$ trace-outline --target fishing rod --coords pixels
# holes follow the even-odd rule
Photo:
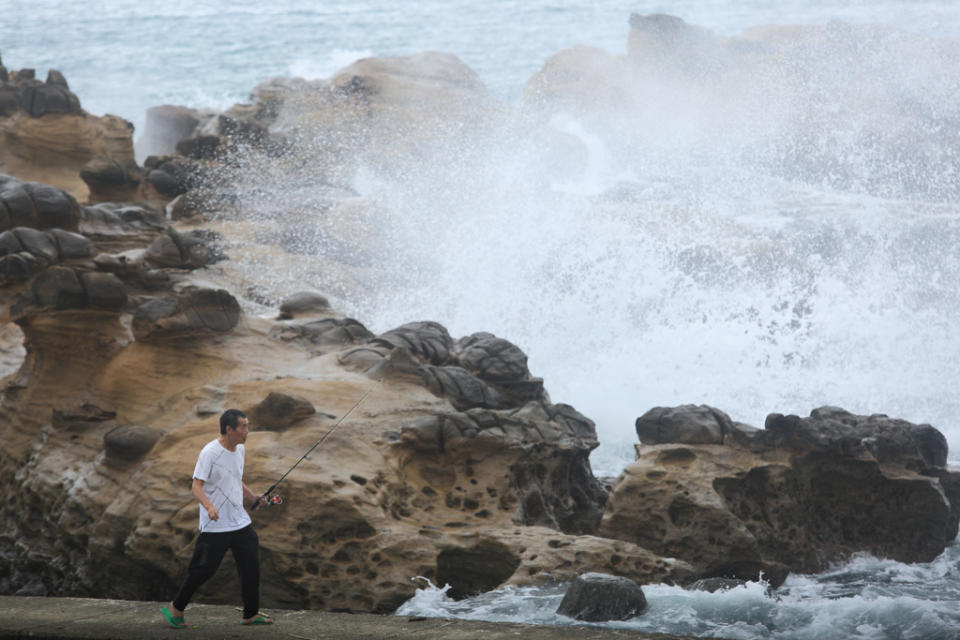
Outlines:
[[[366,398],[373,390],[382,379],[382,378],[375,381],[357,402],[310,448],[305,452],[302,457],[282,475],[279,480],[264,492],[254,503],[251,508],[251,511],[256,509],[262,503],[270,505],[282,504],[282,499],[278,496],[270,496],[276,487],[312,452],[324,442],[346,419]]]

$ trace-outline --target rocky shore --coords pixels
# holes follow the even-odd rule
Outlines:
[[[423,318],[376,334],[335,304],[371,281],[403,277],[373,260],[385,230],[363,225],[363,211],[376,206],[350,187],[360,171],[413,172],[425,152],[516,122],[517,115],[490,98],[471,70],[450,54],[426,53],[404,58],[360,60],[325,82],[275,78],[254,88],[250,102],[217,114],[180,106],[160,106],[150,112],[143,143],[154,152],[140,166],[134,159],[133,128],[116,116],[91,116],[55,70],[41,83],[31,70],[0,70],[0,423],[4,446],[0,452],[0,595],[165,600],[184,572],[198,517],[188,486],[196,452],[216,434],[219,412],[237,406],[251,415],[245,482],[265,489],[356,404],[348,420],[283,484],[284,503],[253,514],[261,538],[264,606],[295,610],[390,613],[416,592],[416,576],[449,586],[455,599],[510,585],[572,580],[585,573],[611,574],[643,584],[664,582],[702,588],[761,578],[777,588],[790,572],[817,572],[860,551],[906,562],[929,562],[956,536],[960,517],[960,473],[946,468],[947,442],[938,429],[882,415],[855,415],[838,407],[815,407],[808,417],[770,413],[762,429],[739,423],[710,406],[644,407],[636,422],[638,456],[616,479],[595,478],[588,455],[599,445],[593,420],[551,396],[517,344],[482,330],[456,337],[438,322]],[[637,106],[609,89],[613,75],[640,84],[653,63],[689,74],[698,55],[720,48],[721,73],[746,73],[786,47],[804,47],[791,33],[754,34],[767,48],[720,40],[665,17],[635,17],[628,56],[615,58],[580,49],[557,54],[530,83],[522,119],[532,129],[555,102],[589,110],[588,93],[628,110]],[[223,570],[204,590],[201,602],[223,604],[237,591],[236,577]],[[275,271],[274,289],[249,281],[249,268]],[[614,631],[583,635],[564,630],[548,637],[618,637]],[[281,197],[264,198],[259,188],[268,183]],[[544,143],[565,149],[573,142],[552,137]]]

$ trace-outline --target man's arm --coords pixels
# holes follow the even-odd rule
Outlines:
[[[204,481],[197,478],[193,478],[192,487],[192,493],[195,498],[206,511],[211,520],[215,521],[219,519],[219,511],[212,503],[203,490]]]
[[[255,504],[261,497],[261,495],[253,492],[245,483],[241,482],[244,496],[245,499],[251,500]]]

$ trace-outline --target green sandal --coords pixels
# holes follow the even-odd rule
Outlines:
[[[165,618],[173,628],[180,629],[186,627],[185,620],[184,616],[173,616],[172,612],[166,607],[161,608],[161,612]]]
[[[261,614],[259,614],[254,618],[247,620],[242,621],[242,625],[266,625],[273,624],[272,620]]]

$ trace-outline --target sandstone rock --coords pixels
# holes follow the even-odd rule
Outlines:
[[[248,412],[252,426],[257,429],[272,431],[282,431],[290,426],[315,414],[316,410],[312,403],[303,397],[277,392],[270,392],[267,397]]]
[[[367,341],[373,338],[373,334],[357,321],[351,318],[325,318],[300,324],[283,324],[271,328],[269,335],[271,339],[300,344],[317,354],[341,349],[349,345]],[[380,356],[378,352],[376,357],[379,361]]]
[[[588,622],[597,622],[613,620],[626,620],[641,615],[647,608],[646,598],[640,585],[629,579],[611,575],[596,573],[588,573],[580,576],[571,584],[557,610],[557,614]]]
[[[937,430],[879,416],[855,416],[837,408],[820,408],[807,419],[771,414],[766,431],[739,427],[749,446],[728,437],[722,444],[671,444],[639,446],[637,462],[627,467],[613,488],[598,532],[638,543],[656,552],[685,559],[698,568],[702,576],[754,580],[761,574],[775,586],[791,571],[815,572],[860,550],[903,561],[927,561],[937,556],[956,531],[956,510],[952,503],[952,478],[937,479],[933,463],[946,460]],[[692,424],[723,422],[712,408],[687,407],[652,410],[637,430],[665,440],[680,440],[677,431],[665,439],[657,421],[665,415],[682,422],[679,433]]]

